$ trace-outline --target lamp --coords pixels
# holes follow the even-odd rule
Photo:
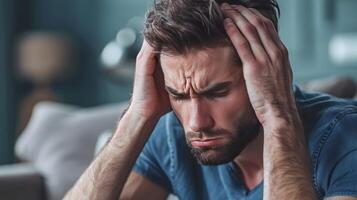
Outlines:
[[[115,39],[107,43],[103,49],[101,53],[100,59],[103,71],[107,75],[117,81],[121,82],[125,82],[132,81],[134,76],[135,67],[135,63],[136,57],[140,49],[140,45],[142,41],[140,32],[142,29],[142,23],[143,19],[140,17],[134,17],[128,21],[127,26],[119,30],[117,34]]]

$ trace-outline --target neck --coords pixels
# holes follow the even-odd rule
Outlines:
[[[263,150],[264,136],[262,130],[255,139],[245,147],[243,151],[234,159],[235,164],[239,167],[242,173],[243,179],[247,188],[251,190],[257,186],[263,179]]]

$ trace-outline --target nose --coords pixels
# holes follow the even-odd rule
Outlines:
[[[189,114],[189,126],[191,130],[191,131],[196,132],[204,131],[209,129],[213,127],[214,125],[214,121],[211,115],[209,107],[203,101],[198,98],[195,98],[191,100],[190,105],[191,103]]]

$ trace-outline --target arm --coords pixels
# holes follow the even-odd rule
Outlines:
[[[168,192],[161,187],[153,183],[146,178],[137,173],[133,172],[132,172],[129,177],[125,185],[122,193],[119,199],[135,199],[139,200],[143,199],[148,200],[162,200],[167,199],[168,195]]]
[[[155,124],[155,120],[144,120],[129,111],[121,119],[116,132],[111,140],[105,148],[84,173],[69,193],[67,194],[66,199],[96,199],[100,198],[107,199],[117,199],[119,196],[135,161],[141,151]],[[139,178],[130,178],[134,180]]]
[[[144,41],[143,46],[137,58],[137,62],[132,100],[131,105],[120,121],[113,137],[107,145],[87,169],[66,196],[65,199],[116,199],[120,196],[127,197],[132,189],[141,192],[152,188],[152,192],[148,194],[153,198],[158,197],[167,196],[167,192],[140,176],[133,173],[130,176],[128,185],[126,185],[122,195],[122,190],[134,164],[150,135],[159,118],[164,114],[169,111],[169,103],[167,95],[163,87],[163,78],[161,70],[156,67],[156,61],[153,49]]]
[[[227,32],[242,61],[243,67],[243,72],[250,101],[255,111],[255,113],[264,130],[264,200],[277,199],[317,199],[313,186],[309,160],[303,128],[298,113],[292,88],[292,74],[287,51],[280,39],[271,21],[266,18],[254,9],[250,9],[240,6],[231,6],[226,4],[222,8],[223,12],[227,18],[225,22],[226,33]]]

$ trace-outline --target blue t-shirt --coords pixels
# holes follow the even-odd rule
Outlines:
[[[256,200],[263,198],[263,183],[261,183],[249,192],[240,177],[240,170],[232,162],[215,166],[200,165],[191,154],[187,146],[183,129],[179,121],[173,113],[169,113],[161,118],[135,164],[134,171],[140,174],[184,200],[208,200],[233,199]],[[308,145],[311,161],[314,187],[320,199],[331,196],[344,195],[357,197],[357,102],[339,99],[328,95],[316,93],[306,93],[295,87],[295,95],[308,140]]]

